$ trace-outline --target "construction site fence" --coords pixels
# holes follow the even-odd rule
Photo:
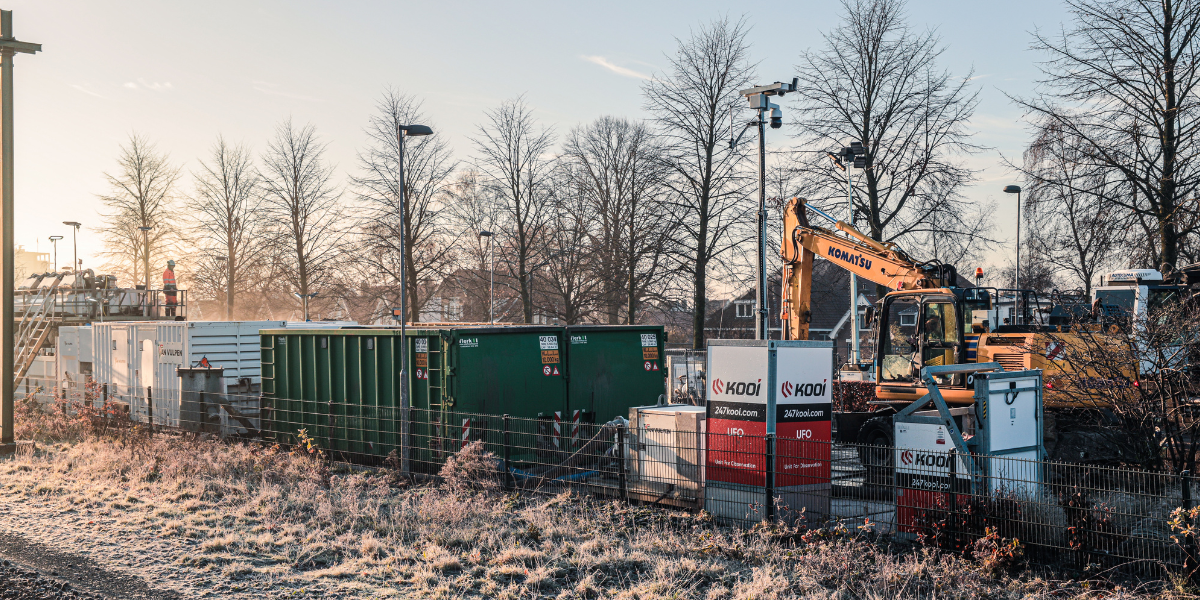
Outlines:
[[[285,446],[314,443],[330,461],[392,470],[417,479],[437,478],[452,456],[476,482],[541,493],[573,491],[606,499],[709,514],[722,523],[747,526],[762,522],[801,529],[842,529],[965,553],[1016,540],[1024,559],[1043,565],[1151,576],[1194,569],[1200,552],[1193,521],[1197,482],[1193,474],[960,454],[950,444],[944,452],[891,447],[705,432],[702,425],[691,429],[647,429],[618,416],[603,423],[589,422],[583,413],[555,413],[532,418],[373,406],[335,402],[303,403],[238,393],[207,393],[188,398],[157,396],[153,390],[115,390],[103,385],[68,391],[48,386],[38,395],[26,396],[16,418],[28,418],[36,404],[44,414],[87,415],[144,429],[151,435],[203,435]]]

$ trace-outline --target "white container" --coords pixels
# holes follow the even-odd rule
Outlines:
[[[65,391],[70,399],[76,401],[82,401],[85,386],[92,373],[94,359],[93,346],[93,331],[91,326],[60,326],[58,330],[58,335],[56,343],[57,371],[56,376],[59,388]]]
[[[283,321],[230,322],[226,321],[197,322],[163,321],[156,322],[96,323],[92,326],[95,352],[93,375],[97,382],[109,385],[110,398],[129,403],[131,418],[141,421],[153,420],[156,425],[178,426],[181,391],[177,368],[194,365],[206,358],[210,366],[224,368],[223,389],[227,394],[257,396],[261,378],[260,341],[259,330],[284,327]],[[147,387],[153,397],[153,402],[147,402]]]
[[[629,414],[631,437],[629,454],[631,483],[652,493],[673,493],[677,496],[697,498],[704,482],[703,439],[706,409],[702,406],[678,405],[632,407]]]

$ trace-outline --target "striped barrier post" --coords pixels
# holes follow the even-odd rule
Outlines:
[[[582,411],[578,409],[573,411],[572,420],[571,446],[574,448],[578,446],[580,441],[579,437],[580,433],[581,415]]]
[[[560,440],[562,433],[562,413],[558,411],[554,412],[553,439],[553,444],[556,450],[561,448]]]
[[[467,418],[462,420],[462,434],[461,447],[465,448],[469,441],[471,429],[471,418]]]

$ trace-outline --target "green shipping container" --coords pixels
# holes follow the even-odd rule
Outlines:
[[[568,380],[569,414],[573,420],[576,411],[580,411],[582,422],[604,423],[616,417],[628,415],[630,407],[658,404],[666,389],[665,349],[666,335],[663,326],[640,326],[580,325],[566,327],[568,342]]]
[[[332,330],[279,329],[262,331],[263,396],[272,408],[265,431],[280,443],[295,444],[300,428],[334,454],[384,456],[400,445],[400,331],[393,328],[347,328]],[[560,327],[507,327],[497,328],[429,329],[411,328],[406,331],[409,387],[414,445],[431,451],[440,450],[457,438],[464,424],[450,421],[449,412],[507,415],[522,418],[549,418],[567,410],[564,330]]]
[[[545,420],[543,435],[550,435],[556,419],[566,431],[578,410],[580,422],[603,422],[628,414],[628,407],[655,404],[665,391],[664,332],[661,326],[587,326],[555,327],[523,326],[486,328],[410,328],[406,331],[412,444],[416,449],[410,457],[419,463],[434,463],[462,444],[464,433],[478,439],[497,423],[463,423],[457,412]],[[277,442],[295,444],[301,428],[321,446],[349,460],[384,456],[400,447],[403,415],[400,409],[400,331],[395,328],[341,328],[262,330],[262,391],[268,411],[263,430]],[[517,445],[529,448],[536,444],[528,440]]]

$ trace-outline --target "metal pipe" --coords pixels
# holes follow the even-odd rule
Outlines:
[[[2,247],[2,266],[0,270],[0,351],[0,377],[3,381],[0,406],[0,456],[15,451],[14,418],[15,373],[14,368],[15,341],[14,312],[15,275],[14,268],[14,198],[13,75],[13,50],[5,47],[0,53],[0,85],[2,89],[0,125],[2,132],[2,211],[0,217],[2,228],[0,243]],[[1,11],[0,16],[0,28],[5,39],[12,39],[12,22],[11,11]]]
[[[756,340],[764,340],[769,338],[768,304],[767,293],[766,254],[767,216],[766,212],[765,167],[766,154],[765,145],[765,109],[760,108],[757,113],[757,127],[759,139],[759,185],[758,236],[757,253],[758,257],[757,290]]]
[[[400,302],[401,308],[400,331],[400,369],[399,373],[400,389],[400,405],[402,414],[407,415],[410,409],[409,398],[409,384],[407,376],[407,360],[406,313],[408,308],[406,302],[405,226],[406,222],[404,158],[404,131],[398,124],[396,133],[398,145],[398,185],[400,276]],[[401,444],[404,448],[409,446],[409,430],[407,420],[402,423]],[[406,452],[402,459],[401,471],[409,473],[408,456]]]
[[[857,365],[861,361],[860,342],[860,332],[857,307],[858,303],[857,277],[852,271],[849,276],[850,284],[850,309],[852,344],[853,351],[851,361]],[[853,182],[850,169],[854,161],[850,161],[846,166],[847,187],[848,193],[849,227],[858,231],[854,228],[855,220],[855,215],[853,195]]]

